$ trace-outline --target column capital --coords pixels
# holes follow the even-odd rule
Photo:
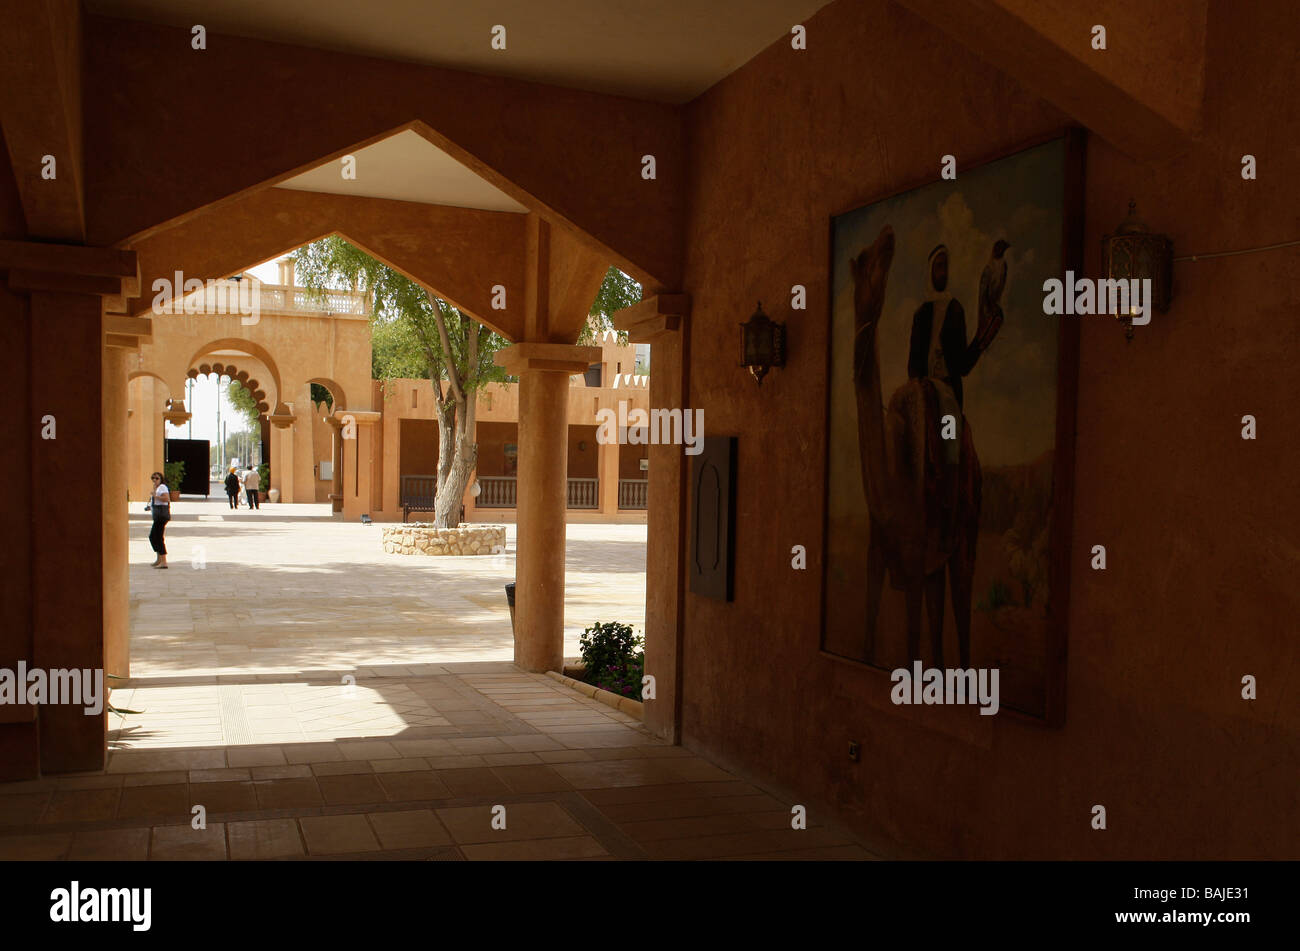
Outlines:
[[[586,372],[592,364],[601,361],[601,349],[597,347],[550,343],[524,342],[514,344],[496,352],[493,356],[496,364],[516,376],[529,371],[544,371],[571,374]]]

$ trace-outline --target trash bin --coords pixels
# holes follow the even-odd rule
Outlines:
[[[509,583],[504,586],[506,593],[511,618],[512,634],[515,628],[515,583]]]

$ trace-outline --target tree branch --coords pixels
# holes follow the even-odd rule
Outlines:
[[[441,308],[437,300],[426,288],[425,293],[433,310],[436,324],[444,353],[444,365],[447,371],[450,388],[453,396],[459,401],[464,401],[464,393],[459,373],[450,344]]]

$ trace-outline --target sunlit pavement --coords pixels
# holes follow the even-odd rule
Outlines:
[[[637,719],[510,663],[512,641],[503,585],[514,577],[514,526],[506,556],[440,558],[384,554],[378,525],[346,524],[331,517],[326,506],[274,506],[231,512],[223,502],[181,502],[167,530],[170,569],[150,569],[149,518],[133,506],[131,531],[132,677],[113,690],[110,719],[109,758],[106,770],[0,785],[0,859],[236,859],[367,858],[450,860],[537,859],[861,859],[873,857],[848,835],[810,813],[805,830],[791,827],[793,804],[647,732]],[[644,606],[645,525],[571,525],[568,532],[566,653],[576,654],[578,633],[593,620],[624,620],[640,629]],[[506,807],[506,829],[493,826],[493,808]],[[207,828],[193,829],[195,806],[202,806]]]

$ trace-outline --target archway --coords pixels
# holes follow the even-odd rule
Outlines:
[[[334,423],[346,410],[349,404],[343,387],[330,378],[319,376],[308,380],[306,385],[309,392],[309,399],[306,406],[310,419],[310,441],[304,448],[311,453],[312,495],[318,503],[330,503],[332,512],[343,512],[343,447],[340,437],[340,428]],[[298,487],[300,497],[307,494],[302,488]]]
[[[126,439],[127,483],[128,500],[133,502],[146,500],[151,492],[150,473],[164,469],[166,426],[164,415],[173,397],[171,387],[162,375],[154,371],[138,369],[128,374]]]

